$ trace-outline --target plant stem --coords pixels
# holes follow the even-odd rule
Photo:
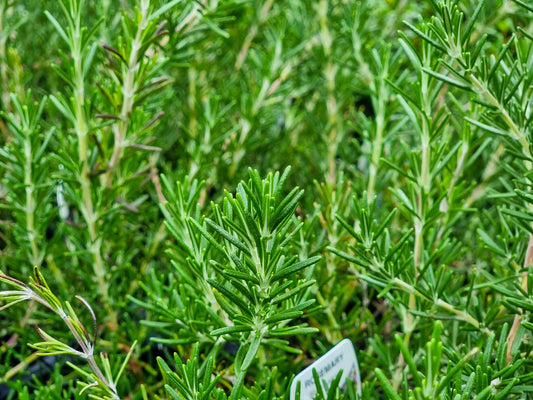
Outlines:
[[[260,11],[259,16],[255,23],[251,26],[240,50],[238,54],[237,59],[235,63],[235,68],[237,71],[241,69],[244,62],[247,56],[250,47],[253,41],[259,30],[259,26],[265,22],[268,16],[268,14],[273,4],[273,0],[266,0],[262,7]]]
[[[326,337],[330,343],[335,343],[339,342],[342,338],[340,331],[340,327],[337,320],[334,315],[331,308],[335,303],[334,299],[331,299],[329,302],[325,300],[320,291],[317,291],[316,295],[318,302],[323,309],[330,325],[327,330],[324,331]]]
[[[2,380],[3,381],[7,381],[11,379],[26,368],[27,367],[33,362],[40,357],[39,351],[37,351],[24,358],[24,360],[20,362],[15,366],[10,369],[5,374]]]
[[[98,233],[98,214],[94,211],[94,207],[91,193],[92,191],[92,183],[90,177],[89,154],[88,143],[89,125],[87,119],[85,108],[85,87],[83,71],[82,38],[82,28],[80,25],[81,20],[79,7],[82,7],[78,3],[78,9],[75,10],[77,15],[72,16],[74,20],[74,27],[72,49],[72,57],[74,65],[74,85],[75,109],[74,107],[75,124],[74,128],[78,138],[78,154],[81,166],[81,172],[79,177],[82,193],[81,211],[87,225],[90,243],[88,247],[93,260],[93,268],[98,286],[98,291],[104,304],[109,304],[108,285],[106,278],[106,269],[101,254],[102,240]]]
[[[533,235],[531,235],[529,239],[523,266],[524,270],[522,278],[522,290],[527,293],[529,267],[533,265]],[[507,338],[507,346],[506,363],[509,364],[512,360],[512,349],[517,333],[522,321],[522,314],[516,314],[514,318],[513,324]]]
[[[188,67],[188,81],[189,79],[187,104],[189,109],[189,117],[188,130],[193,139],[190,142],[190,152],[193,156],[189,169],[188,176],[191,182],[193,180],[200,169],[202,154],[199,142],[197,100],[197,92],[198,74],[194,66]]]
[[[32,161],[33,161],[31,137],[32,133],[28,129],[24,129],[25,138],[24,147],[25,160],[24,171],[24,181],[26,196],[26,202],[25,206],[26,216],[26,227],[29,243],[30,241],[31,250],[30,263],[34,266],[40,266],[42,260],[37,243],[38,234],[35,228],[35,217],[36,203],[34,195],[35,186],[33,182],[32,169]],[[25,126],[24,128],[29,128]]]
[[[342,140],[342,135],[339,129],[338,112],[337,100],[335,96],[336,90],[336,83],[335,83],[338,67],[334,62],[331,54],[332,50],[332,39],[328,21],[328,2],[325,0],[321,0],[317,6],[318,15],[320,26],[320,42],[322,45],[325,57],[327,60],[324,76],[326,84],[326,110],[327,114],[326,129],[328,131],[327,152],[327,173],[326,180],[329,184],[334,185],[336,180],[336,160],[339,144]]]
[[[441,228],[440,226],[435,242],[435,246],[439,243],[445,231],[450,215],[449,211],[450,209],[450,201],[454,192],[455,186],[458,181],[462,175],[465,163],[469,153],[470,147],[469,141],[463,137],[461,147],[461,152],[455,169],[452,178],[451,178],[446,196],[441,202],[445,202],[445,207],[440,207],[442,212],[446,213],[445,214],[441,221]]]
[[[114,399],[119,399],[117,394],[116,387],[113,382],[108,382],[108,381],[96,363],[94,356],[94,344],[88,343],[86,339],[81,338],[78,332],[72,323],[69,316],[65,315],[63,319],[65,323],[81,348],[84,354],[86,359],[94,373],[103,384],[112,391]]]
[[[371,203],[375,195],[375,190],[376,182],[383,145],[384,140],[385,118],[385,98],[386,94],[384,88],[384,83],[381,79],[387,74],[380,75],[379,90],[377,96],[378,100],[377,103],[375,136],[372,142],[372,154],[369,169],[369,180],[367,188],[367,202]]]
[[[423,255],[424,243],[423,236],[425,225],[425,214],[427,207],[426,200],[429,194],[431,186],[430,165],[430,133],[429,122],[431,118],[431,101],[428,97],[429,89],[429,77],[425,74],[421,74],[421,107],[422,111],[421,118],[421,158],[420,173],[416,187],[416,215],[413,219],[414,230],[415,236],[414,240],[413,259],[413,280],[418,280],[419,271],[423,269]],[[406,313],[404,322],[406,329],[406,338],[408,341],[410,337],[409,333],[413,331],[416,325],[416,318],[409,313]],[[416,309],[416,298],[414,293],[409,294],[408,306],[410,310]],[[425,58],[425,62],[429,65],[430,61]],[[406,347],[409,344],[405,343]]]
[[[122,93],[122,106],[118,122],[113,125],[114,141],[114,146],[112,155],[107,167],[107,171],[103,179],[103,185],[109,188],[112,186],[114,175],[122,157],[124,149],[126,145],[126,138],[128,130],[129,120],[129,116],[133,109],[134,97],[137,90],[137,85],[135,80],[139,65],[139,50],[142,45],[142,34],[147,24],[149,1],[141,2],[140,20],[135,37],[131,44],[131,52],[129,56],[126,72],[123,78]]]
[[[487,100],[489,104],[497,108],[505,122],[510,129],[510,136],[521,144],[523,153],[527,158],[525,164],[528,169],[532,169],[532,164],[530,160],[533,158],[530,148],[526,133],[516,125],[503,104],[500,103],[496,96],[494,96],[487,86],[478,79],[471,73],[467,73],[467,77],[476,92]]]
[[[245,360],[246,362],[246,358],[250,357],[250,362],[246,365],[241,366],[242,370],[238,373],[236,382],[234,384],[230,395],[228,400],[233,400],[240,399],[245,377],[253,359],[256,357],[259,347],[257,347],[253,355],[246,354]],[[253,347],[253,342],[256,337],[259,337],[258,341],[261,341],[263,337],[262,328],[261,326],[256,326],[257,329],[251,332],[249,339]]]
[[[464,311],[456,309],[453,305],[441,299],[433,299],[433,303],[438,307],[442,308],[456,315],[459,319],[468,323],[478,329],[479,329],[480,325],[478,321],[474,318]],[[418,297],[423,300],[431,300],[426,297],[422,295],[416,288],[404,281],[398,278],[394,278],[394,283],[400,288],[406,292],[413,296]]]
[[[8,34],[5,30],[5,20],[7,11],[9,7],[6,0],[2,0],[0,3],[0,75],[2,83],[2,107],[4,111],[9,112],[11,109],[11,105],[9,93],[9,82],[8,73],[7,56],[6,45],[8,37]]]
[[[516,124],[503,104],[501,104],[497,97],[489,90],[488,85],[480,80],[469,71],[466,75],[469,81],[478,95],[486,99],[490,105],[496,107],[509,129],[509,136],[520,144],[522,152],[525,156],[524,163],[526,170],[530,171],[533,166],[532,160],[533,156],[531,152],[530,144],[527,137],[527,133]],[[529,275],[528,270],[529,266],[533,264],[533,235],[530,235],[526,254],[524,262],[524,271],[522,275],[521,286],[524,291],[527,291]],[[507,340],[507,348],[506,361],[508,365],[512,360],[512,348],[518,329],[521,324],[522,318],[522,314],[516,314],[510,331]],[[527,202],[527,207],[530,213],[533,212],[533,204]],[[531,178],[526,178],[529,182],[531,185]]]

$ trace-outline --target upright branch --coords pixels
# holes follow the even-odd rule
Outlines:
[[[111,55],[118,59],[120,67],[113,72],[117,81],[121,82],[121,99],[114,106],[119,109],[118,115],[109,115],[115,122],[112,127],[114,139],[112,154],[107,165],[107,170],[102,179],[103,186],[110,188],[114,185],[114,177],[120,173],[119,164],[124,155],[125,148],[136,144],[130,141],[137,132],[132,132],[131,115],[139,98],[146,96],[146,92],[152,93],[166,85],[169,81],[164,77],[153,78],[151,69],[155,69],[154,65],[150,63],[147,53],[151,43],[168,33],[164,28],[164,22],[157,26],[151,11],[149,1],[141,1],[140,7],[134,19],[128,23],[135,21],[136,27],[134,35],[128,39],[127,47],[116,49],[104,43],[103,47]],[[176,1],[166,5],[171,7]],[[151,124],[156,122],[151,120]]]
[[[92,85],[89,79],[93,61],[98,45],[94,39],[98,23],[89,30],[82,23],[85,0],[62,0],[61,4],[67,23],[65,28],[48,12],[47,16],[69,48],[70,57],[64,57],[64,71],[58,70],[59,75],[71,86],[72,100],[60,95],[50,97],[71,125],[77,137],[75,142],[78,159],[73,163],[74,156],[64,157],[62,161],[79,185],[79,191],[73,190],[69,199],[78,206],[86,229],[86,245],[101,301],[108,307],[110,323],[115,326],[115,314],[110,306],[110,270],[107,264],[113,263],[113,256],[106,245],[108,232],[113,231],[114,222],[120,220],[118,211],[121,207],[138,214],[138,207],[147,197],[141,190],[145,177],[148,182],[154,173],[156,159],[149,155],[162,150],[148,143],[154,138],[148,136],[153,127],[162,116],[162,111],[149,117],[141,105],[144,101],[169,83],[167,78],[159,75],[160,68],[154,48],[167,32],[164,28],[165,23],[160,23],[161,15],[180,2],[173,0],[158,8],[154,8],[149,0],[139,0],[133,16],[125,13],[123,17],[123,35],[117,39],[120,43],[117,49],[105,42],[102,46],[107,55],[109,63],[106,69],[108,80],[104,79]],[[100,89],[103,96],[98,108],[106,112],[92,115],[94,107],[88,99],[95,97],[96,87]],[[111,121],[111,124],[97,124],[95,118]],[[140,184],[123,185],[125,181],[134,179]],[[108,129],[113,131],[113,140],[109,140]],[[135,159],[125,165],[125,158]],[[65,143],[69,145],[74,142],[65,138]]]
[[[463,27],[463,15],[457,3],[443,2],[436,4],[436,14],[428,24],[429,32],[424,32],[409,24],[409,28],[433,48],[441,52],[443,56],[439,59],[443,72],[424,68],[426,74],[452,86],[472,93],[472,99],[484,107],[486,112],[478,118],[464,118],[471,124],[504,140],[508,146],[508,150],[519,156],[525,176],[516,172],[515,181],[520,185],[525,185],[526,191],[531,192],[533,182],[529,173],[533,166],[533,156],[531,148],[531,123],[530,112],[531,92],[528,86],[533,78],[529,54],[533,48],[533,37],[519,28],[518,30],[524,37],[522,42],[528,42],[526,51],[521,50],[522,43],[515,32],[503,46],[498,56],[490,58],[482,53],[487,41],[487,35],[482,36],[476,43],[471,40],[476,20],[486,6],[484,1],[480,1],[467,24]],[[520,286],[525,291],[529,286],[529,268],[531,264],[531,244],[533,240],[533,223],[528,226],[529,237]],[[517,187],[511,197],[520,197],[523,201],[529,219],[533,213],[533,201],[522,188]],[[508,349],[511,349],[522,315],[516,314],[508,340]],[[527,9],[527,4],[520,1],[514,1]],[[506,360],[510,363],[510,352]],[[499,118],[491,117],[498,114]],[[517,224],[523,225],[523,220]]]
[[[72,88],[73,96],[72,102],[62,96],[50,98],[73,125],[77,140],[78,171],[76,178],[81,189],[81,200],[79,205],[86,227],[88,235],[88,249],[92,259],[92,266],[98,287],[98,292],[105,304],[109,304],[107,268],[102,257],[102,237],[99,230],[100,214],[94,203],[93,194],[96,190],[92,177],[93,162],[91,158],[92,149],[89,143],[90,127],[86,85],[86,77],[90,70],[94,54],[94,43],[91,45],[91,37],[96,27],[89,32],[82,23],[82,11],[84,7],[84,0],[69,0],[66,5],[62,0],[61,4],[67,21],[67,30],[63,29],[60,23],[50,13],[46,12],[47,16],[70,49],[71,64],[69,82]]]
[[[343,139],[343,135],[340,126],[340,119],[338,116],[338,104],[336,96],[336,76],[338,72],[338,66],[333,59],[334,55],[332,50],[333,40],[329,27],[328,20],[328,13],[331,12],[328,0],[320,0],[316,5],[320,28],[319,35],[326,62],[324,73],[326,92],[326,116],[327,114],[326,128],[328,132],[327,141],[327,174],[326,179],[329,184],[333,185],[336,181],[336,159],[339,146]]]
[[[46,244],[44,240],[47,221],[51,212],[51,208],[48,203],[51,184],[47,179],[50,166],[51,158],[48,152],[48,145],[54,130],[43,134],[41,124],[41,118],[46,102],[46,98],[42,99],[40,103],[32,103],[31,92],[27,92],[25,104],[14,95],[10,96],[13,112],[4,115],[7,122],[7,127],[12,136],[11,140],[4,148],[0,149],[0,161],[9,173],[5,183],[8,189],[8,202],[11,206],[14,218],[22,229],[16,229],[13,233],[20,252],[25,254],[23,258],[31,266],[40,266],[46,254]]]

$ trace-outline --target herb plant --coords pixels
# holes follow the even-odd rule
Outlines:
[[[318,399],[525,399],[533,397],[532,352],[533,195],[532,191],[533,7],[525,0],[340,1],[270,0],[185,1],[131,0],[121,2],[70,0],[32,4],[0,0],[0,399],[288,399],[291,378],[345,337],[354,342],[360,365],[362,386],[351,382],[341,391],[340,377],[328,384],[315,372]]]

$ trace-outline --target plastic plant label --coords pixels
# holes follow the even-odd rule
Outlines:
[[[313,369],[317,371],[323,391],[326,392],[330,384],[336,377],[341,370],[343,370],[339,385],[342,391],[346,386],[346,381],[349,379],[355,381],[358,393],[361,394],[361,384],[359,368],[357,359],[353,344],[349,339],[344,339],[335,346],[324,355],[299,373],[294,379],[291,384],[290,391],[290,400],[296,400],[296,394],[298,383],[300,383],[300,400],[311,400],[316,396],[317,390],[313,376]]]

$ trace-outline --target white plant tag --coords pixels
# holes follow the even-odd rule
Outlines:
[[[319,376],[323,390],[327,391],[331,382],[335,379],[340,370],[343,370],[339,385],[341,389],[346,386],[346,381],[349,379],[355,381],[358,393],[361,394],[361,384],[360,373],[357,359],[353,344],[349,339],[344,339],[335,346],[324,355],[306,368],[297,375],[291,383],[290,392],[290,400],[296,400],[296,390],[299,381],[300,383],[300,400],[311,400],[316,396],[317,390],[313,376],[313,369],[315,369]]]

